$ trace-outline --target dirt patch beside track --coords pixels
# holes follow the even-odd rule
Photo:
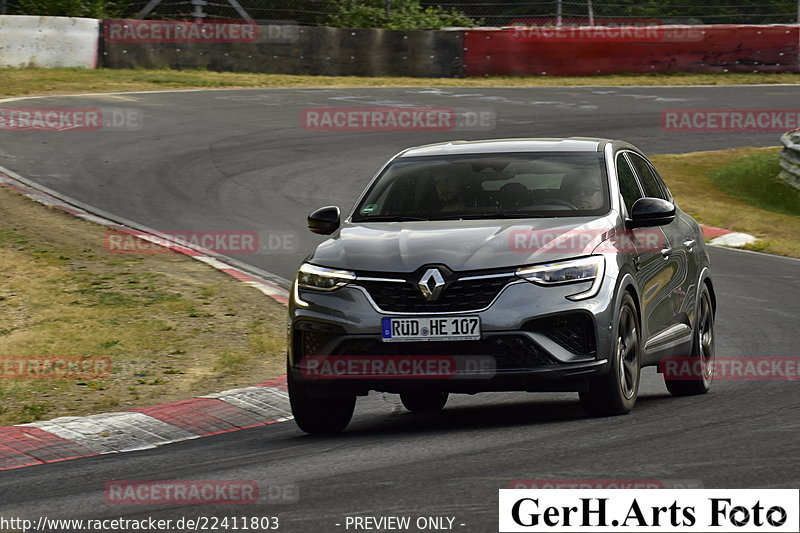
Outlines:
[[[9,358],[18,366],[20,360],[28,363],[49,357],[110,356],[112,367],[110,375],[83,379],[10,379],[14,372],[0,373],[0,410],[0,425],[130,408],[252,385],[284,373],[286,308],[256,290],[200,262],[174,252],[134,255],[108,253],[103,245],[107,229],[34,202],[11,190],[0,188],[0,358]]]

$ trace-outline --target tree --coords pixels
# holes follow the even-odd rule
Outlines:
[[[100,19],[121,17],[128,9],[128,1],[86,0],[18,0],[12,9],[13,14],[24,15],[53,16],[96,18]]]
[[[392,30],[434,30],[446,27],[473,27],[480,23],[453,9],[448,10],[438,6],[430,6],[423,8],[418,0],[336,0],[335,11],[330,17],[327,24],[336,27],[361,28],[380,28]]]

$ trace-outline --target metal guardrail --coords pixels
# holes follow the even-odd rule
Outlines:
[[[800,189],[800,129],[783,134],[781,138],[781,142],[784,146],[781,155],[780,165],[782,170],[779,175],[780,178],[795,188]]]

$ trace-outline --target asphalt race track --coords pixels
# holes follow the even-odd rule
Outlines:
[[[643,372],[639,404],[629,416],[594,420],[584,416],[575,394],[488,394],[452,398],[443,413],[412,416],[393,395],[360,398],[353,421],[344,434],[330,438],[307,437],[290,422],[138,452],[108,455],[0,472],[0,515],[29,518],[171,518],[207,516],[278,516],[281,532],[344,532],[346,516],[453,516],[453,530],[481,533],[497,529],[497,490],[516,480],[571,479],[660,480],[664,485],[715,488],[797,488],[800,484],[800,396],[797,381],[722,381],[703,397],[671,398],[653,368]],[[264,248],[259,254],[237,254],[236,259],[287,279],[320,238],[305,231],[305,216],[316,207],[333,204],[348,210],[365,183],[388,157],[408,146],[457,138],[596,136],[627,139],[649,154],[777,145],[780,133],[675,133],[661,129],[661,110],[680,108],[797,108],[799,86],[759,86],[755,87],[436,89],[293,89],[205,91],[57,97],[3,103],[3,107],[115,107],[141,112],[141,129],[56,132],[0,131],[0,165],[76,200],[158,230],[223,230],[259,232]],[[800,261],[724,249],[711,250],[718,302],[717,356],[798,356],[800,301]],[[112,505],[103,499],[103,485],[110,480],[189,480],[251,480],[296,488],[296,501],[242,505]],[[493,116],[491,127],[453,131],[358,132],[310,131],[301,127],[302,110],[309,107],[364,107],[391,105],[449,107]]]
[[[647,153],[679,153],[744,146],[778,146],[780,133],[697,133],[661,131],[661,110],[681,108],[741,108],[792,109],[800,97],[800,86],[759,86],[755,87],[464,89],[289,89],[174,92],[29,99],[2,105],[6,107],[65,107],[126,109],[141,113],[140,129],[56,132],[0,131],[0,165],[50,188],[105,211],[165,232],[187,229],[249,231],[295,238],[292,246],[273,248],[264,254],[239,254],[236,258],[290,280],[305,255],[323,239],[305,230],[305,216],[316,207],[333,204],[349,211],[362,188],[387,159],[405,147],[447,140],[513,137],[599,136],[629,140]],[[460,129],[455,131],[365,132],[309,131],[302,127],[302,110],[311,107],[364,107],[393,105],[446,107],[475,113],[488,112],[496,117],[493,129]]]

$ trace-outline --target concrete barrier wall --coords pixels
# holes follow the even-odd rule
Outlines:
[[[314,75],[444,77],[504,75],[580,75],[660,72],[800,72],[798,26],[717,25],[713,26],[656,26],[631,29],[615,28],[563,29],[528,28],[451,31],[396,31],[298,26],[261,26],[234,23],[198,25],[190,22],[135,20],[98,20],[58,17],[0,16],[0,67],[77,67],[207,69],[211,70]]]
[[[0,19],[0,67],[40,67],[48,68],[71,67],[96,68],[98,59],[99,21],[94,19],[58,17],[20,16],[2,15]]]
[[[709,26],[652,26],[625,31],[621,28],[579,30],[575,29],[549,30],[542,28],[523,28],[496,30],[469,30],[464,32],[464,75],[469,76],[508,75],[538,75],[577,76],[628,72],[632,73],[703,72],[798,72],[798,26],[713,25]]]
[[[142,23],[157,23],[161,21],[105,20],[102,65],[109,68],[200,68],[218,71],[227,71],[344,76],[460,77],[462,73],[462,32],[432,31],[388,31],[377,29],[347,29],[324,27],[287,26],[257,26],[255,35],[246,28],[211,28],[203,35],[217,35],[214,39],[189,38],[190,29],[146,27]]]

